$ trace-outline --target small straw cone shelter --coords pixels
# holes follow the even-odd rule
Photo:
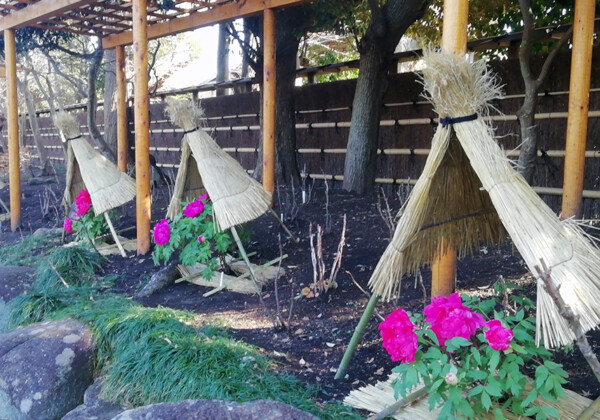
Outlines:
[[[398,291],[403,275],[429,263],[444,241],[457,248],[460,256],[477,249],[482,244],[499,244],[509,234],[532,274],[543,260],[551,270],[551,279],[565,301],[577,315],[585,331],[596,327],[600,322],[600,252],[575,222],[569,219],[561,221],[515,170],[495,140],[491,127],[484,121],[489,109],[489,102],[500,95],[500,87],[483,62],[468,63],[465,59],[455,55],[426,51],[423,84],[428,96],[441,118],[432,142],[431,151],[423,171],[403,209],[395,234],[376,267],[369,282],[372,291],[387,300]],[[576,338],[538,278],[537,283],[537,343],[542,339],[546,348],[567,345]]]
[[[67,113],[61,112],[56,115],[55,124],[62,133],[67,144],[67,161],[66,184],[64,196],[64,200],[67,206],[71,205],[74,199],[84,187],[89,192],[95,214],[97,216],[109,210],[127,203],[135,197],[136,192],[134,180],[126,174],[122,172],[110,161],[93,148],[86,139],[82,137],[78,124],[73,116]]]
[[[252,178],[236,160],[223,151],[206,131],[202,128],[203,110],[191,101],[168,101],[167,112],[173,123],[183,128],[184,136],[182,143],[182,152],[181,163],[175,182],[174,192],[166,216],[171,219],[181,211],[181,202],[185,192],[203,185],[213,204],[214,217],[220,230],[225,230],[254,219],[269,211],[272,197],[270,193],[265,190],[262,185]],[[195,174],[200,175],[194,184]]]

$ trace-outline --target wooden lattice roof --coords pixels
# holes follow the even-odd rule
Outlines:
[[[0,0],[0,30],[9,29],[16,29],[27,26],[72,33],[81,35],[102,37],[104,48],[111,48],[118,45],[126,45],[132,43],[132,11],[133,5],[132,1],[114,0]],[[205,1],[198,0],[149,0],[147,4],[147,16],[148,38],[156,38],[259,13],[266,8],[278,8],[308,2],[309,0],[218,0]]]

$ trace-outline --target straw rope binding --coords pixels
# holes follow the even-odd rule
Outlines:
[[[77,165],[85,186],[90,195],[95,214],[98,215],[126,203],[134,198],[136,193],[135,182],[131,177],[118,170],[115,164],[95,150],[81,134],[77,123],[73,115],[62,112],[56,114],[55,123],[68,143],[66,185],[64,197],[66,204],[70,205],[74,199],[74,195],[71,189],[75,171],[75,165]]]
[[[197,127],[202,127],[203,111],[191,101],[182,101],[172,100],[167,103],[167,112],[173,123],[183,128],[185,133],[182,149],[189,147],[192,159],[188,158],[185,163],[189,165],[195,160],[203,184],[213,203],[213,212],[219,229],[224,230],[254,219],[262,215],[270,208],[271,196],[257,181],[250,177],[237,161],[221,149],[206,131]],[[169,208],[168,217],[174,217],[177,205],[172,202],[179,198],[175,193]],[[181,180],[176,186],[181,187],[185,175],[181,175]],[[182,150],[182,164],[184,158]]]

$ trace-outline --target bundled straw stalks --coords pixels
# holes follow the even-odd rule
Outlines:
[[[600,323],[600,281],[600,253],[573,221],[561,221],[515,170],[494,138],[492,130],[481,117],[487,114],[489,101],[499,95],[499,87],[483,62],[468,63],[463,58],[450,54],[426,52],[423,84],[440,118],[447,116],[454,118],[478,114],[478,118],[445,126],[439,125],[434,136],[431,152],[424,169],[406,205],[393,239],[378,264],[370,280],[372,290],[387,299],[398,289],[402,275],[430,262],[444,239],[451,247],[456,246],[461,254],[474,249],[482,243],[495,244],[503,239],[504,230],[509,234],[531,272],[536,273],[534,268],[543,259],[551,269],[551,277],[565,301],[579,317],[585,331],[595,327]],[[537,341],[543,340],[546,348],[570,344],[576,338],[538,278],[537,321]],[[460,159],[468,167],[451,169]]]
[[[214,217],[220,230],[225,230],[254,219],[262,215],[270,208],[271,196],[257,181],[250,177],[238,162],[221,149],[206,131],[201,127],[203,115],[202,110],[191,101],[174,101],[168,101],[167,112],[173,123],[183,128],[185,133],[183,140],[181,165],[176,179],[175,188],[167,216],[171,218],[181,209],[181,203],[186,181],[189,177],[191,172],[190,166],[195,161],[202,183],[209,195],[213,204]]]
[[[362,409],[375,413],[379,413],[397,403],[392,385],[393,380],[397,379],[397,375],[393,374],[384,382],[380,381],[373,385],[367,385],[351,392],[344,400],[344,404],[355,408]],[[589,399],[584,397],[572,391],[565,389],[565,396],[560,398],[555,402],[550,402],[541,398],[533,402],[533,405],[550,405],[558,410],[562,419],[575,419],[593,402]],[[417,420],[428,420],[439,417],[440,408],[429,409],[428,395],[425,393],[420,397],[409,402],[411,395],[407,396],[407,403],[398,408],[391,417],[396,419]],[[508,411],[503,410],[503,415],[508,419],[524,419],[529,417],[519,417]],[[482,419],[495,419],[494,414],[490,411]],[[530,392],[532,387],[529,383],[526,387],[526,395]],[[600,413],[595,413],[592,418],[600,420]],[[418,390],[413,390],[416,396]],[[422,382],[417,388],[423,386]]]
[[[134,198],[136,193],[134,180],[126,174],[118,170],[115,164],[95,150],[81,134],[78,124],[73,116],[65,112],[61,112],[56,115],[55,125],[62,132],[67,145],[67,175],[64,199],[67,205],[71,204],[75,196],[85,187],[90,195],[95,214],[99,215],[109,210],[122,205]]]

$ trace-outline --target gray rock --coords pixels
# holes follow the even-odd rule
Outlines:
[[[110,420],[115,416],[123,412],[125,408],[117,404],[108,402],[102,399],[100,395],[102,384],[101,380],[97,380],[85,391],[83,404],[77,407],[62,418],[62,420]]]
[[[6,303],[17,296],[29,289],[34,280],[35,268],[22,266],[0,266],[0,299]]]
[[[317,417],[280,402],[261,400],[245,403],[238,403],[221,401],[199,400],[188,400],[179,402],[155,404],[128,410],[116,416],[111,420],[174,420],[191,419],[214,420],[317,420]]]
[[[85,390],[92,381],[93,360],[92,335],[89,329],[77,321],[67,320],[63,321],[35,324],[0,335],[0,420],[52,420],[59,419],[82,402]]]
[[[63,230],[63,228],[38,228],[37,230],[33,232],[32,236],[34,237],[43,236],[57,236],[62,234]]]

